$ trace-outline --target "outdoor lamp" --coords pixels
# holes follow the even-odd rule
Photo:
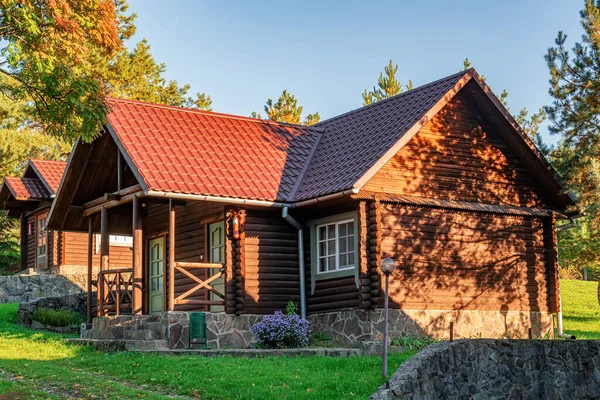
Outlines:
[[[394,260],[390,258],[384,258],[381,262],[380,268],[382,272],[386,275],[390,274],[395,270],[396,266]]]
[[[383,343],[382,366],[382,377],[387,380],[387,361],[388,339],[388,312],[389,290],[389,277],[396,267],[394,259],[389,258],[385,258],[381,261],[380,268],[385,276],[384,308],[384,328]],[[386,380],[386,388],[389,389],[389,381]]]

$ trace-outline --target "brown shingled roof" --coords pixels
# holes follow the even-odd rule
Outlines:
[[[421,127],[423,123],[419,124],[423,117],[451,90],[461,81],[469,71],[464,71],[458,73],[370,105],[349,112],[322,122],[316,125],[325,131],[309,167],[295,196],[297,201],[338,192],[352,188],[407,132],[416,126]]]

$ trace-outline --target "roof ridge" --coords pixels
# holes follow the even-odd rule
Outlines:
[[[324,135],[325,130],[319,130],[321,131],[316,131],[318,135],[314,142],[312,147],[296,180],[288,197],[288,201],[293,201],[309,168],[315,153],[321,140]]]
[[[469,73],[475,69],[472,66],[471,68],[461,71],[427,83],[407,91],[398,94],[388,98],[386,98],[374,103],[354,109],[330,118],[326,120],[318,122],[315,126],[318,126],[326,123],[366,109],[386,103],[390,101],[413,93],[416,91],[424,89],[430,86],[451,78]]]
[[[39,161],[46,162],[61,163],[66,164],[66,162],[65,161],[57,160],[49,160],[38,158],[30,158],[31,161]]]
[[[137,104],[150,107],[166,109],[183,112],[188,112],[223,118],[236,119],[256,123],[265,123],[271,125],[295,127],[296,128],[311,129],[315,130],[313,125],[309,126],[305,125],[280,122],[243,116],[239,115],[195,109],[185,107],[173,106],[137,100],[127,99],[112,97],[108,97],[109,104],[112,101]]]

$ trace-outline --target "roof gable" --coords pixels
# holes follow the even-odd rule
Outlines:
[[[558,209],[546,187],[542,186],[527,166],[526,162],[507,142],[501,132],[477,106],[469,88],[477,83],[470,82],[440,111],[413,136],[361,189],[368,192],[415,196],[431,199],[474,202],[483,204],[544,209]]]
[[[273,201],[289,201],[297,181],[320,134],[318,130],[307,127],[201,111],[125,100],[111,99],[111,111],[108,117],[109,130],[118,144],[129,157],[146,186],[147,191],[231,197]]]

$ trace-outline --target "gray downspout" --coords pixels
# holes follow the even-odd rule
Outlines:
[[[303,226],[299,223],[292,217],[289,214],[289,207],[285,205],[282,209],[282,218],[294,227],[297,231],[298,240],[299,270],[299,279],[300,301],[300,313],[302,318],[305,319],[306,317],[306,302],[305,279],[305,268],[303,242]]]

